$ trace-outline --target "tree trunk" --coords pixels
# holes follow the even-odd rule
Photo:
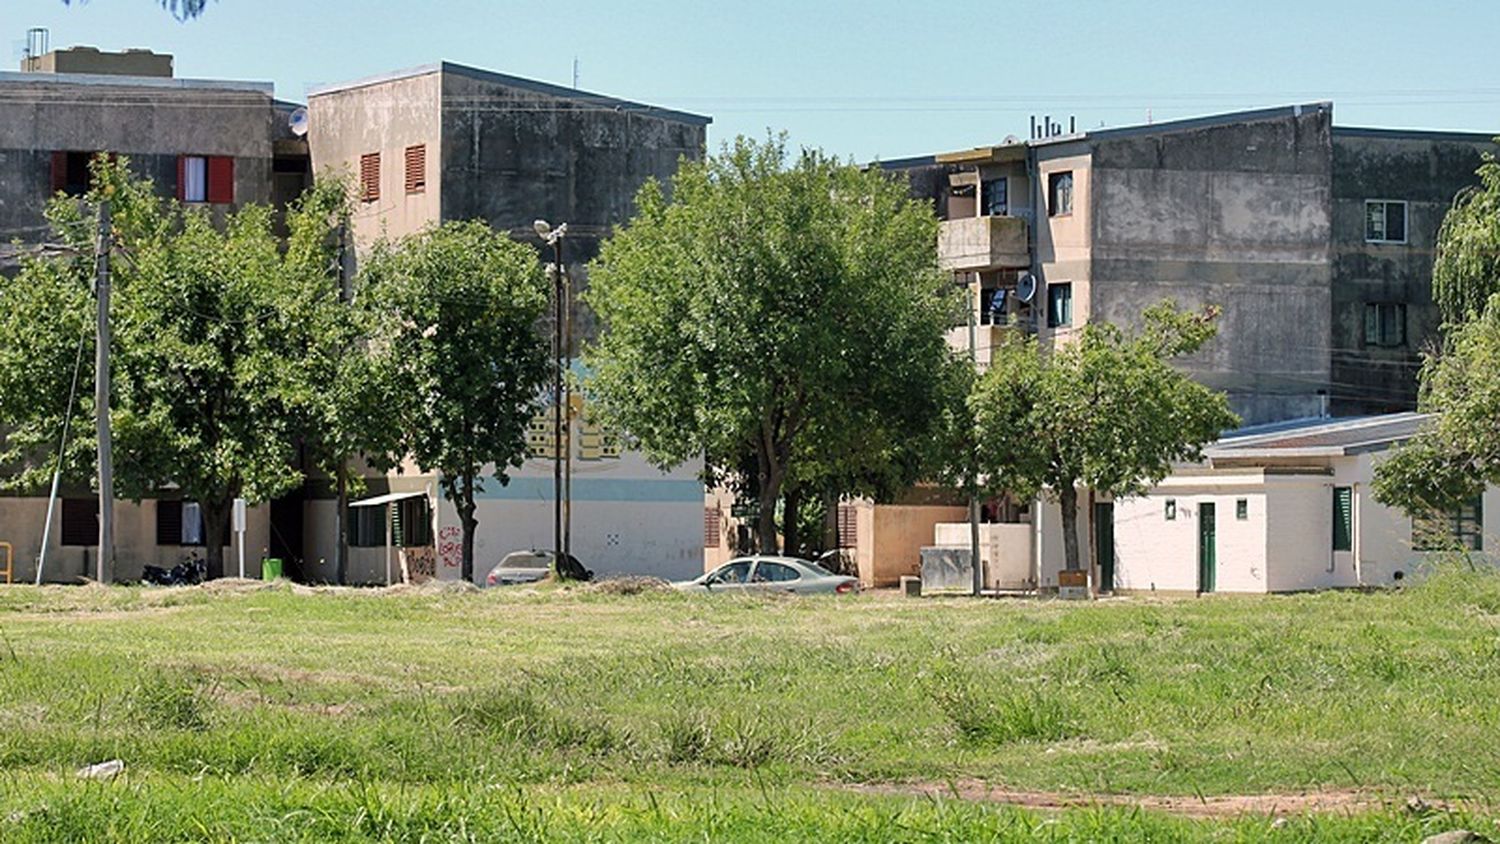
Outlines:
[[[823,531],[821,552],[839,548],[838,521],[840,498],[836,493],[828,492],[823,495],[824,510],[823,517]]]
[[[787,555],[801,555],[801,550],[802,539],[799,525],[800,511],[803,495],[801,488],[795,484],[787,488],[783,502],[783,547]]]
[[[228,539],[225,529],[233,498],[224,501],[212,502],[200,502],[200,510],[203,521],[203,534],[205,546],[206,577],[211,580],[224,577],[224,547]]]
[[[1059,500],[1065,557],[1065,568],[1070,571],[1080,569],[1080,562],[1078,535],[1078,497],[1076,487],[1067,482],[1059,491]]]
[[[335,541],[334,555],[335,559],[335,583],[341,585],[346,584],[348,553],[348,490],[346,465],[340,460],[336,478]]]
[[[460,492],[460,499],[456,506],[462,527],[462,554],[461,575],[464,580],[470,583],[474,582],[474,536],[478,521],[474,517],[475,506],[474,499],[474,480],[472,474],[464,477]]]

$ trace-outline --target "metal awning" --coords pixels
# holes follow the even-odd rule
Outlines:
[[[401,500],[418,497],[426,497],[427,493],[423,491],[414,491],[410,492],[404,492],[390,493],[356,501],[349,502],[348,507],[379,506]]]

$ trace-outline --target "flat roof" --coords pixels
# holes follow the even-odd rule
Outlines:
[[[310,87],[306,93],[309,100],[315,97],[437,73],[447,73],[567,100],[571,100],[602,109],[643,112],[655,117],[695,125],[709,125],[712,121],[712,117],[669,109],[638,102],[444,61],[390,72],[339,83]]]
[[[274,83],[268,82],[179,78],[99,74],[51,73],[8,71],[0,71],[0,84],[34,84],[196,90],[205,90],[260,93],[269,96],[274,95]]]
[[[1334,419],[1320,418],[1302,419],[1243,429],[1226,434],[1203,452],[1210,459],[1289,457],[1319,457],[1340,456],[1383,450],[1413,437],[1428,423],[1432,415],[1421,413],[1397,413],[1391,414]]]
[[[1380,138],[1396,140],[1446,140],[1471,143],[1496,143],[1496,137],[1500,135],[1500,128],[1493,132],[1485,132],[1359,127],[1334,126],[1332,131],[1335,136]]]

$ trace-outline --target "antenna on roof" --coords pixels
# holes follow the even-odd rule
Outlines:
[[[579,60],[576,55],[573,61],[572,86],[576,91],[579,86]]]

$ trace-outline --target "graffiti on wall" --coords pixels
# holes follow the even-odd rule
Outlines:
[[[459,570],[462,565],[462,529],[454,524],[440,527],[436,551],[439,560],[444,571]]]
[[[404,549],[411,583],[422,583],[436,578],[436,551],[431,545]]]

